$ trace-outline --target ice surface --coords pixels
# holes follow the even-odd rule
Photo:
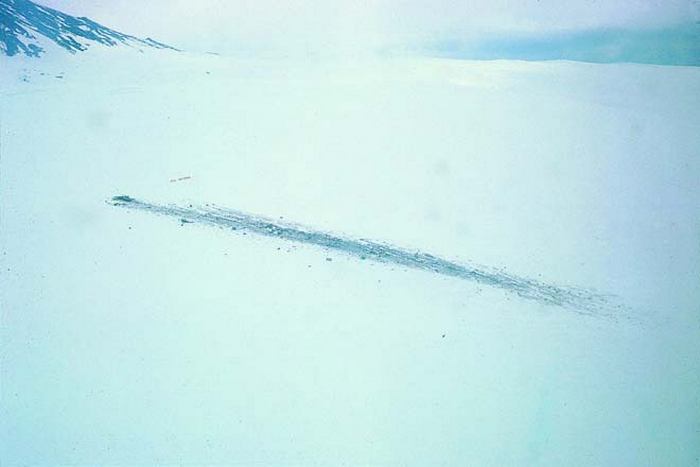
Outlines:
[[[35,61],[4,58],[0,66],[0,204],[2,347],[2,464],[212,464],[689,465],[697,462],[700,371],[700,221],[700,68],[568,63],[470,62],[416,59],[313,63],[239,60],[165,52],[154,55],[115,50]],[[519,298],[496,288],[275,239],[197,225],[115,208],[105,201],[123,193],[162,204],[215,204],[358,238],[370,238],[494,268],[542,282],[592,289],[619,297],[633,319],[599,318]]]

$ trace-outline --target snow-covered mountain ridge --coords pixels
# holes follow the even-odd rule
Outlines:
[[[52,42],[69,52],[74,53],[87,50],[92,44],[101,44],[107,46],[127,45],[134,47],[149,47],[161,49],[175,49],[170,46],[149,38],[142,39],[110,29],[85,17],[75,17],[47,7],[39,5],[29,0],[0,0],[0,49],[4,55],[12,56],[20,54],[32,57],[39,57],[45,52],[46,46]]]

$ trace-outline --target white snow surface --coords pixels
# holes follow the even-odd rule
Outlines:
[[[561,62],[474,62],[409,58],[317,62],[245,60],[180,53],[105,49],[74,56],[50,54],[40,60],[4,57],[0,63],[0,280],[2,386],[0,459],[3,465],[56,464],[455,465],[692,465],[700,455],[700,68]],[[335,252],[116,208],[105,201],[122,194],[157,203],[214,204],[351,236],[374,239],[547,282],[610,293],[626,308],[612,318],[583,316],[570,309],[540,304],[477,283],[358,259]]]

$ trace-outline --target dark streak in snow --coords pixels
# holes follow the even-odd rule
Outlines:
[[[623,311],[626,307],[611,303],[611,296],[579,288],[559,286],[482,267],[459,263],[418,251],[412,251],[387,244],[364,239],[355,239],[277,221],[254,215],[210,205],[198,208],[186,208],[174,205],[159,205],[137,200],[126,195],[112,197],[110,205],[144,211],[176,218],[182,223],[194,223],[222,227],[312,245],[343,252],[363,260],[367,259],[388,264],[393,264],[477,282],[499,288],[524,298],[545,304],[563,307],[581,314],[601,316],[610,316],[616,311]]]

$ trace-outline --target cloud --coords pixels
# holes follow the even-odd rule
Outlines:
[[[385,47],[413,46],[438,40],[455,40],[468,41],[489,34],[537,33],[571,31],[600,28],[650,28],[661,27],[700,19],[700,2],[696,0],[519,0],[433,0],[287,0],[41,0],[41,3],[75,14],[88,16],[109,26],[137,35],[154,37],[191,50],[229,52],[276,50],[287,51],[318,52],[324,50],[369,50]]]

